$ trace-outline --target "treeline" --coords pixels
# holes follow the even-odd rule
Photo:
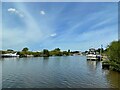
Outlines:
[[[27,57],[31,56],[38,57],[43,57],[56,56],[67,56],[75,54],[79,54],[79,51],[75,51],[71,52],[70,50],[66,51],[60,51],[62,50],[58,48],[54,48],[56,49],[50,51],[46,49],[44,49],[41,51],[34,52],[32,51],[28,51],[30,50],[26,47],[21,50],[23,51],[16,51],[9,49],[7,51],[3,51],[0,53],[4,54],[9,53],[13,53],[17,52],[17,56],[18,55],[21,57]]]
[[[112,70],[120,71],[120,41],[113,41],[107,48],[105,51],[106,55],[108,56],[110,67]]]

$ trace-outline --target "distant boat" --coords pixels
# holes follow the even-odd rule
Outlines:
[[[7,54],[2,54],[1,57],[19,57],[19,55],[17,55],[17,53],[12,54],[14,53],[9,53]]]
[[[97,55],[91,54],[87,54],[89,55],[85,55],[87,56],[87,60],[96,60],[97,59]]]
[[[91,54],[87,54],[89,55],[85,55],[87,56],[87,60],[102,60],[102,56],[101,55]]]
[[[87,56],[86,54],[87,60],[101,60],[102,58],[103,57],[99,54],[97,54],[94,48],[90,48],[92,49],[89,49]]]

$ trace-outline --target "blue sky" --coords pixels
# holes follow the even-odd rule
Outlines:
[[[75,50],[79,50],[83,51],[87,50],[92,47],[97,48],[101,47],[101,43],[105,48],[111,41],[119,39],[118,38],[118,3],[113,2],[109,3],[105,3],[105,2],[101,3],[83,2],[78,3],[70,2],[38,2],[24,2],[26,3],[18,2],[3,2],[2,7],[2,19],[3,17],[2,26],[2,49],[11,49],[20,50],[25,47],[28,47],[29,49],[34,51],[39,50],[46,49],[44,48],[51,50],[58,47],[62,49],[63,50],[69,50],[67,49]]]

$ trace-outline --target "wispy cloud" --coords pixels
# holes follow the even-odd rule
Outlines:
[[[113,18],[108,18],[104,20],[102,20],[102,21],[97,23],[90,28],[90,29],[103,28],[102,26],[105,26],[112,23],[113,24],[118,22],[117,19],[117,17],[111,17]],[[115,21],[114,22],[114,20],[115,20]]]
[[[31,3],[29,6],[29,3],[15,3],[14,5],[10,5],[10,6],[6,4],[7,9],[7,13],[4,10],[5,16],[2,17],[4,17],[4,21],[6,21],[3,26],[4,32],[3,31],[4,48],[8,48],[11,47],[16,49],[20,49],[25,46],[31,47],[33,49],[39,49],[39,47],[43,47],[40,49],[47,48],[52,48],[59,47],[62,49],[68,49],[77,50],[84,49],[82,50],[88,49],[91,45],[96,47],[102,44],[100,43],[105,44],[115,39],[117,34],[117,22],[116,24],[117,20],[118,19],[114,18],[117,14],[116,12],[117,10],[115,8],[116,6],[112,4],[109,5],[105,3],[103,4],[98,5],[97,3],[92,4],[92,6],[88,2],[87,4],[79,3],[73,3],[75,4],[69,3],[60,3],[62,4],[57,3],[55,4],[47,3],[39,3],[41,4]],[[19,18],[6,14],[8,13],[17,15],[21,17],[20,15],[23,15],[24,19]],[[86,6],[86,5],[89,6],[89,11]],[[106,38],[106,34],[107,35],[109,34],[108,38]],[[7,23],[11,21],[11,19],[13,23]],[[56,5],[57,4],[59,4],[59,7]],[[39,5],[42,4],[41,6],[36,6]],[[103,8],[101,7],[104,6]],[[73,8],[70,7],[75,7]],[[93,12],[90,11],[92,10]],[[110,12],[115,12],[113,13]]]
[[[52,33],[52,29],[51,31],[49,25],[38,24],[40,23],[36,20],[35,21],[35,17],[31,14],[30,13],[24,5],[19,5],[21,4],[17,5],[16,4],[16,8],[20,9],[20,11],[16,10],[18,9],[13,8],[9,8],[8,11],[9,12],[13,14],[17,14],[17,15],[21,14],[20,12],[22,9],[22,14],[23,12],[26,18],[25,17],[22,21],[23,24],[24,22],[25,27],[23,27],[19,25],[19,27],[15,28],[13,27],[11,32],[11,29],[7,27],[3,27],[4,31],[3,36],[3,46],[4,44],[3,48],[7,48],[9,47],[18,49],[19,48],[20,50],[20,47],[29,46],[33,45],[35,43],[41,42],[47,38],[51,37],[49,36],[54,37],[55,35],[55,33],[51,34]],[[40,13],[43,15],[46,13],[43,11]],[[20,45],[19,46],[19,47],[16,46]],[[5,43],[10,43],[8,44]]]

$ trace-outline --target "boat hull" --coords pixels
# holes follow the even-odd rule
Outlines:
[[[10,54],[4,54],[0,55],[2,58],[6,58],[9,57],[7,58],[12,57],[18,57],[20,56],[15,53],[15,54],[8,53]]]
[[[87,56],[87,60],[91,60],[96,61],[97,60],[101,60],[101,56],[100,55],[96,55],[88,54],[90,55],[85,55]]]
[[[6,58],[15,57],[20,57],[18,56],[1,56],[2,58]]]

